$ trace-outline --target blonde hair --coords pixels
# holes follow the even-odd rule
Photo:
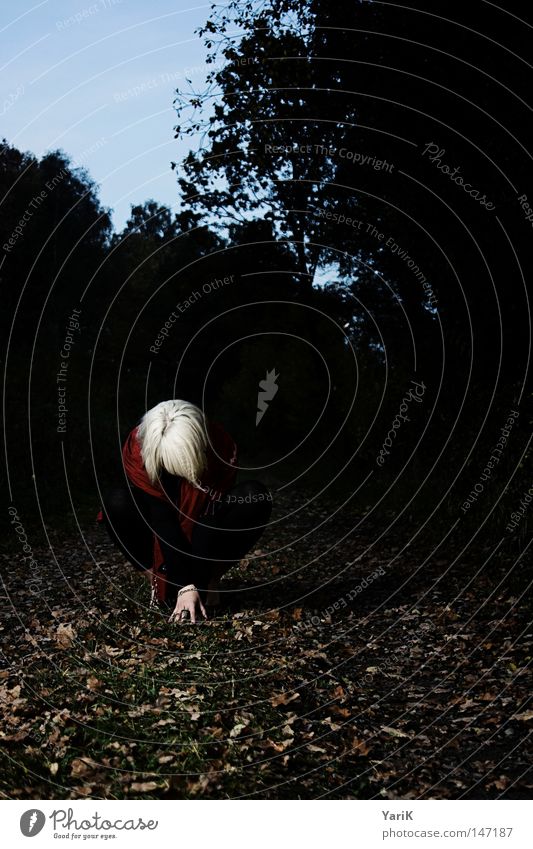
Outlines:
[[[173,475],[179,476],[198,486],[202,473],[206,470],[207,425],[205,416],[201,409],[191,403],[181,400],[169,400],[160,403],[146,413],[141,420],[137,434],[141,447],[141,453],[146,471],[152,483],[156,482],[162,469]]]

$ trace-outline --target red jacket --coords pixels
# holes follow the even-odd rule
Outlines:
[[[218,422],[210,421],[208,426],[207,466],[200,482],[202,489],[195,487],[182,478],[176,509],[176,518],[190,543],[196,521],[203,515],[207,515],[213,508],[216,501],[225,492],[234,486],[236,477],[237,448],[233,439]],[[168,496],[158,483],[153,484],[150,480],[143,464],[140,444],[137,438],[138,426],[130,432],[123,447],[122,454],[124,470],[130,482],[155,498],[168,502]],[[158,540],[154,533],[154,557],[153,568],[158,569],[163,559]],[[102,518],[101,512],[98,518]]]
[[[237,451],[235,442],[217,422],[209,422],[208,429],[207,468],[200,481],[202,489],[198,489],[182,478],[177,516],[190,543],[195,521],[205,512],[209,512],[210,503],[216,501],[220,496],[234,485],[236,476]],[[136,437],[138,429],[137,426],[130,434],[123,447],[122,455],[125,472],[132,483],[147,493],[163,500],[169,499],[159,484],[152,484],[147,474],[142,460],[140,444]]]

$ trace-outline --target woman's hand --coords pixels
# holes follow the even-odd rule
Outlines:
[[[202,615],[204,619],[207,619],[207,615],[199,593],[194,587],[189,588],[184,588],[185,592],[181,591],[177,599],[175,608],[168,621],[181,622],[196,622],[197,608],[198,610],[198,616]]]

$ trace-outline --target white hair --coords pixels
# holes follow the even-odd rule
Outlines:
[[[197,486],[206,466],[207,431],[205,414],[196,405],[182,400],[169,400],[160,403],[146,413],[141,420],[137,434],[141,447],[141,453],[146,471],[152,483],[156,482],[162,469],[173,475],[182,477]]]

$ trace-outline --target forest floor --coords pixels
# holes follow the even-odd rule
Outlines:
[[[328,520],[333,505],[315,500],[307,506],[305,492],[279,495],[274,518],[295,510],[289,522],[272,523],[256,550],[225,579],[225,604],[216,618],[195,626],[170,624],[161,612],[148,609],[149,585],[115,551],[103,530],[90,525],[75,537],[50,536],[52,546],[33,551],[41,569],[31,585],[19,554],[3,556],[5,616],[0,631],[1,797],[29,799],[325,798],[346,799],[529,798],[532,787],[527,746],[533,716],[527,674],[532,642],[523,597],[526,581],[524,562],[488,547],[463,551],[447,539],[436,550],[419,534],[406,549],[398,531],[385,533],[348,506]]]

